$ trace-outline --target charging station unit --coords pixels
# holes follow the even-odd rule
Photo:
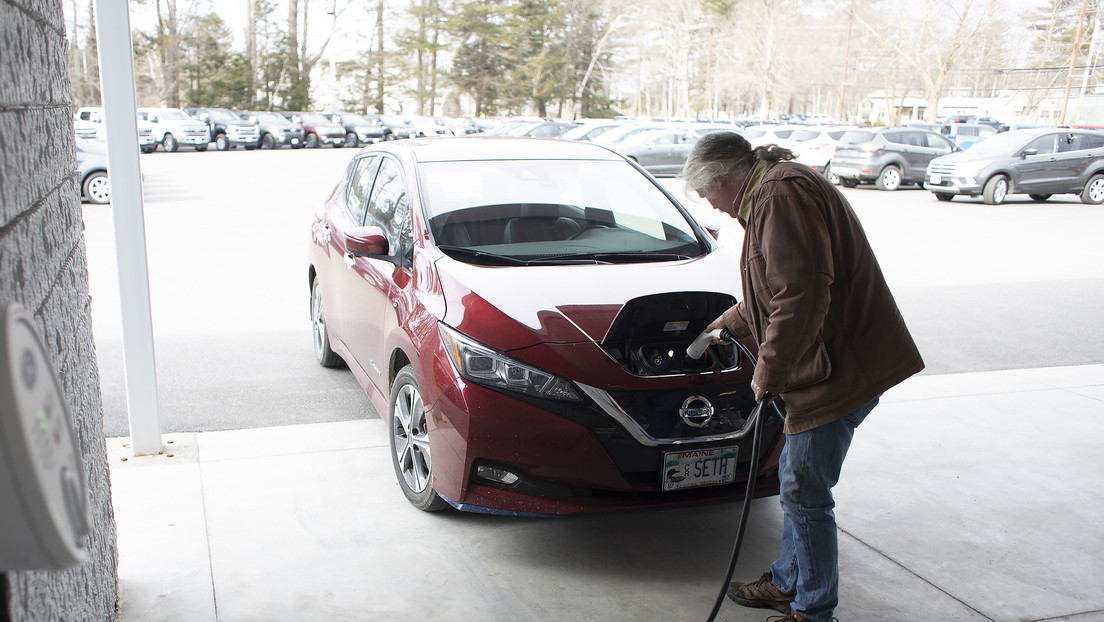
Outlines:
[[[1,305],[2,325],[0,329],[0,571],[60,569],[82,563],[87,559],[86,538],[90,530],[85,472],[69,412],[62,397],[59,381],[46,355],[44,345],[27,311],[16,303]]]

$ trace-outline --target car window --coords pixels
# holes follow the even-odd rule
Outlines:
[[[1026,149],[1035,149],[1037,155],[1052,154],[1056,152],[1058,142],[1059,134],[1048,134],[1033,141],[1026,146]]]
[[[350,165],[351,170],[346,188],[346,209],[353,222],[359,225],[364,223],[367,209],[367,199],[374,180],[379,158],[374,156],[369,156],[354,160]]]
[[[904,133],[904,144],[912,146],[923,147],[927,146],[924,134],[920,132],[911,131]]]
[[[848,145],[864,143],[873,139],[875,135],[873,132],[865,131],[848,131],[839,138],[839,143],[843,145]]]
[[[673,134],[663,134],[655,138],[653,142],[656,144],[674,144],[676,141],[677,135]]]
[[[930,132],[924,134],[927,141],[927,146],[931,148],[953,150],[953,143],[941,135]]]
[[[368,205],[368,221],[380,225],[386,233],[393,249],[407,249],[411,247],[412,233],[405,182],[402,175],[402,171],[397,162],[389,158],[384,158],[380,164]]]
[[[1096,149],[1104,147],[1104,134],[1087,133],[1080,135],[1082,140],[1082,149]]]
[[[887,132],[883,134],[886,141],[891,143],[902,144],[907,144],[906,139],[907,134],[900,132]]]

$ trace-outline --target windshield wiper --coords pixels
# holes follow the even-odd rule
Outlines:
[[[531,260],[531,262],[575,262],[586,263],[590,262],[605,263],[659,262],[664,261],[689,260],[689,256],[672,253],[640,252],[595,252],[590,253],[565,254],[565,255]]]
[[[450,256],[459,255],[474,259],[482,259],[488,261],[487,265],[529,265],[529,261],[510,256],[487,252],[465,247],[442,245],[436,247]]]

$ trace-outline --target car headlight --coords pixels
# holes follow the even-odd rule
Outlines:
[[[991,161],[982,160],[976,161],[958,163],[955,167],[953,175],[956,177],[968,177],[970,178],[977,177],[982,170],[991,164]]]
[[[488,387],[507,390],[547,399],[579,401],[579,397],[569,380],[531,366],[476,341],[439,322],[439,333],[450,358],[461,376],[470,381]]]

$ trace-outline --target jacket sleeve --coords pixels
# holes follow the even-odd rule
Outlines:
[[[745,317],[746,311],[744,305],[744,301],[741,301],[724,312],[722,319],[725,325],[735,338],[742,339],[752,334]]]
[[[818,195],[803,188],[800,180],[785,179],[771,183],[756,201],[752,221],[759,244],[758,252],[748,258],[748,263],[761,262],[747,267],[752,274],[756,302],[768,317],[759,351],[759,362],[754,374],[755,383],[767,391],[777,394],[825,379],[831,368],[820,334],[830,304],[830,287],[834,279],[833,256],[825,206],[812,199]]]

